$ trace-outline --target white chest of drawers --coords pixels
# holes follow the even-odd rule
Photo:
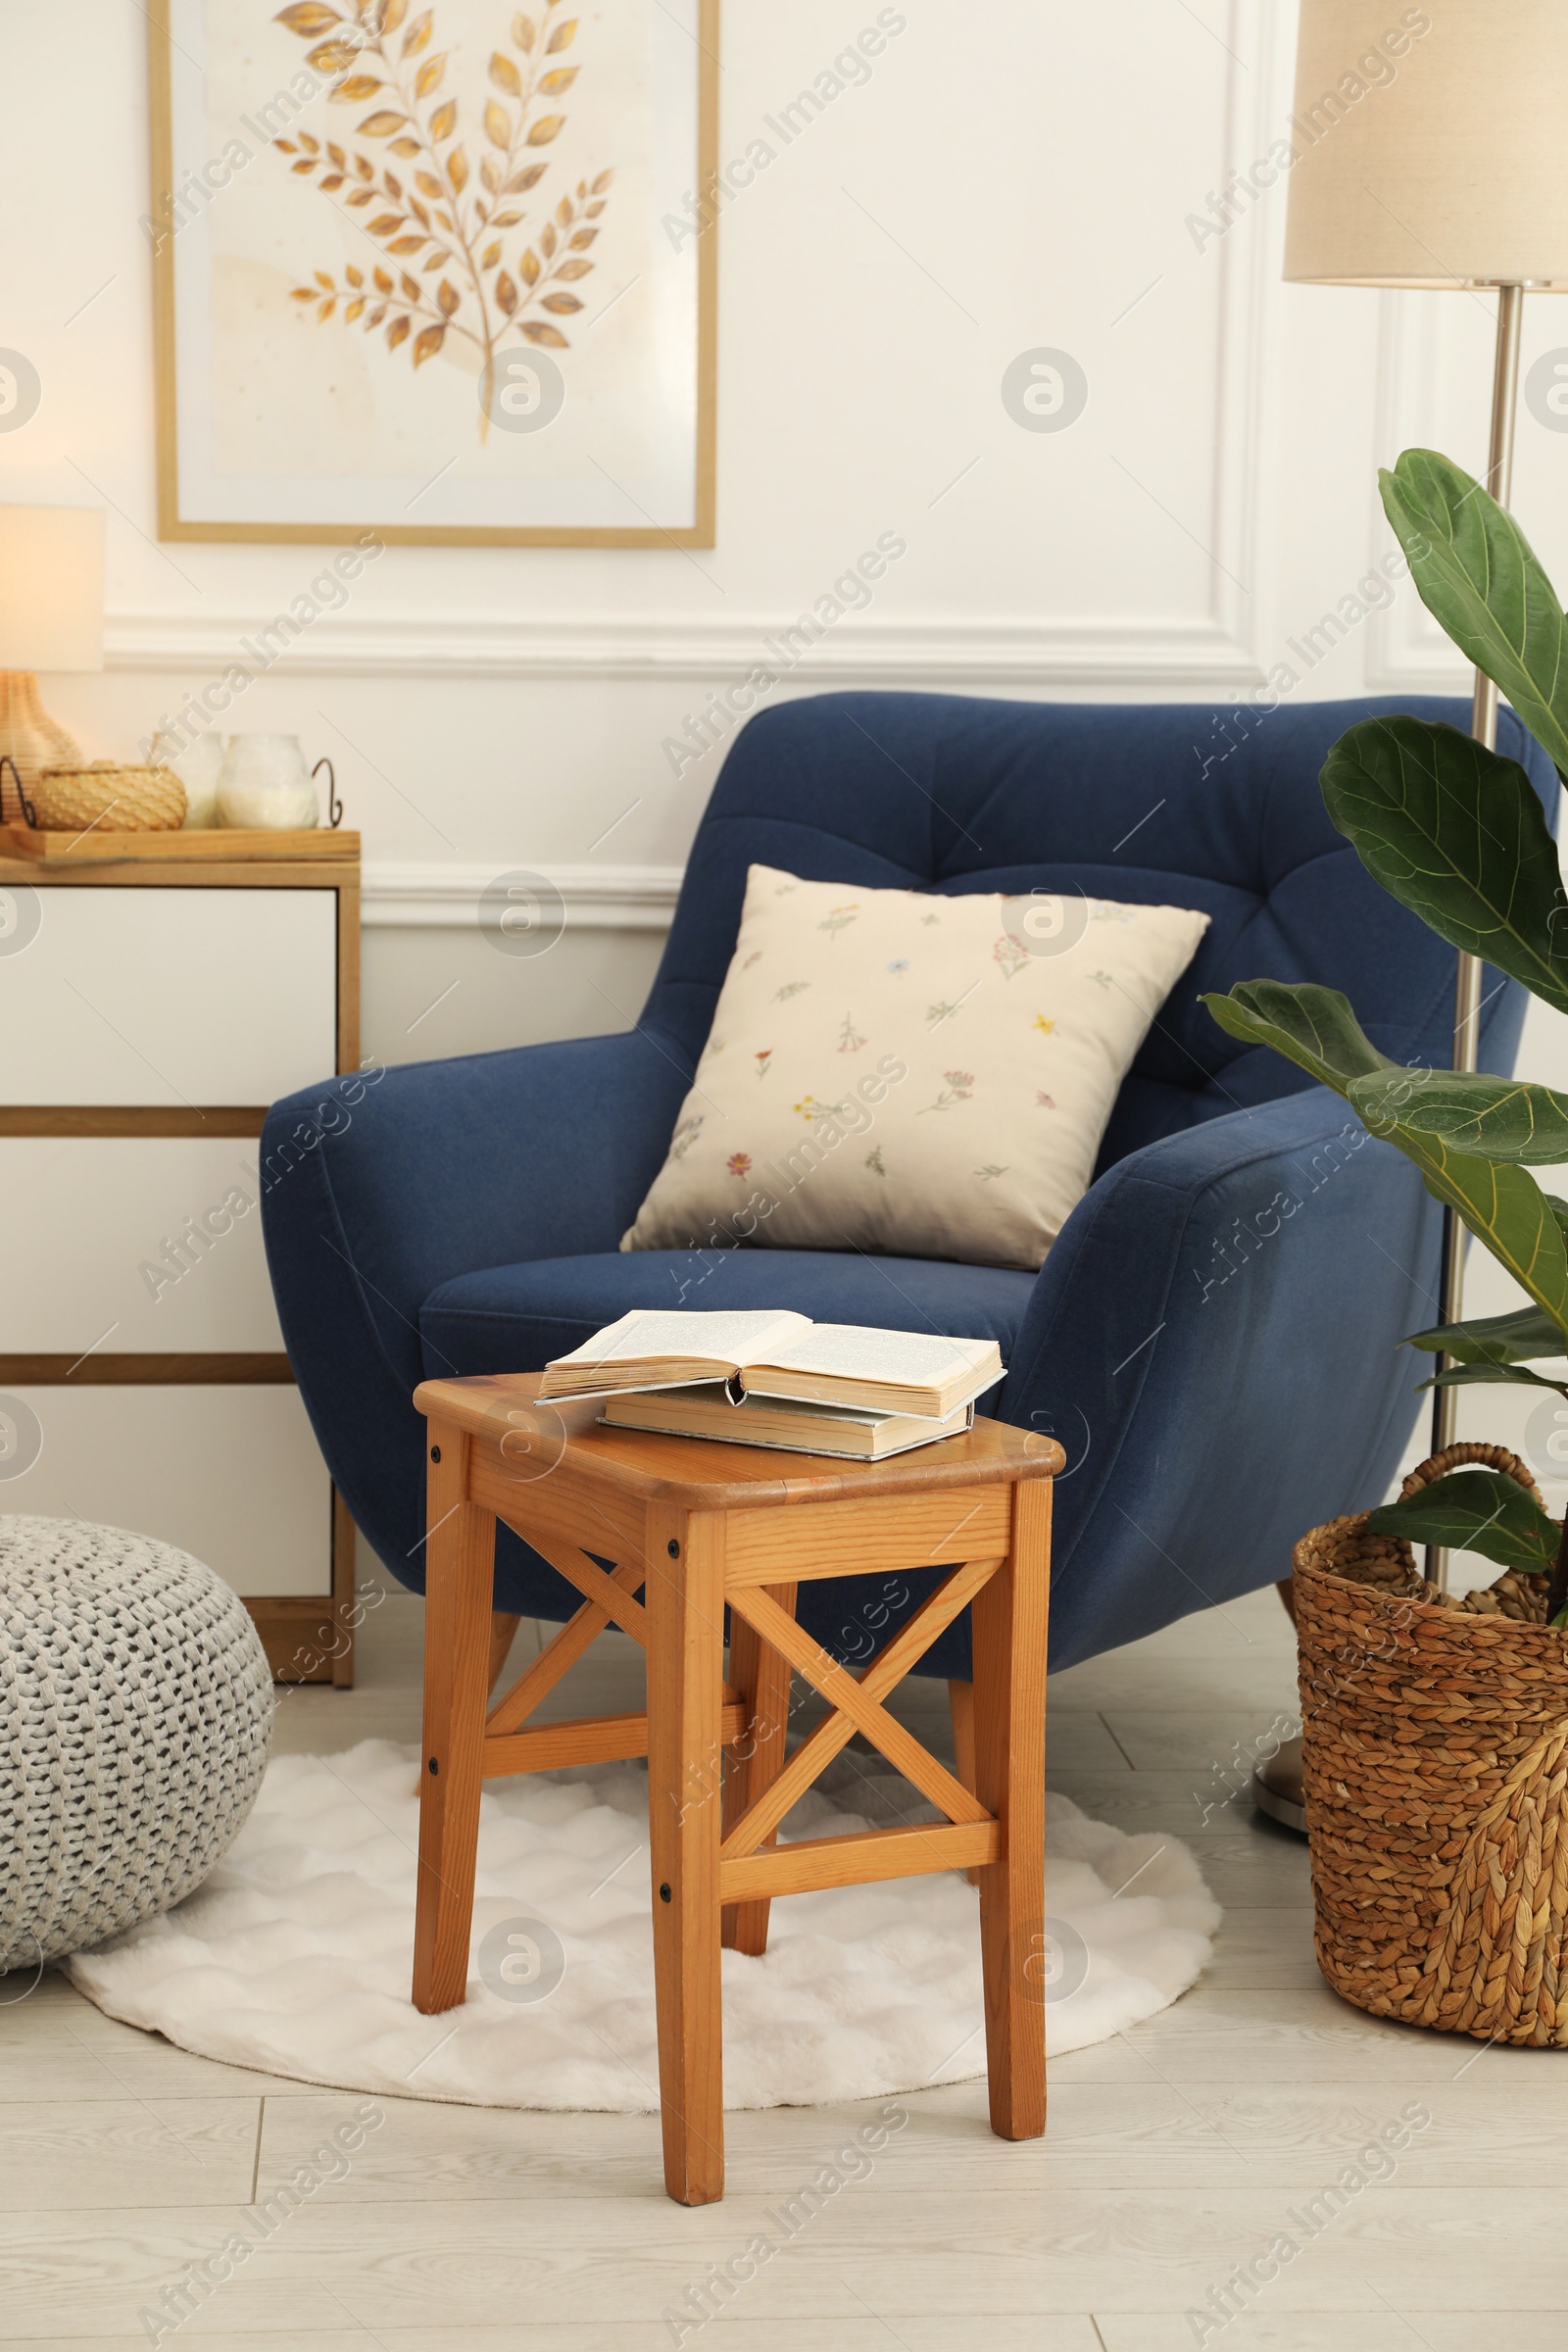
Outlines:
[[[218,1568],[246,1599],[280,1680],[351,1682],[355,1530],[332,1489],[295,1390],[271,1299],[262,1240],[257,1143],[267,1105],[280,1095],[359,1064],[359,836],[348,832],[33,836],[0,830],[0,1509],[129,1526],[186,1547]]]

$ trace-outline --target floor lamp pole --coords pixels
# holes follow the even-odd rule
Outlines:
[[[1499,285],[1487,487],[1499,506],[1508,507],[1511,491],[1524,287],[1514,282]],[[1458,1072],[1473,1072],[1478,1066],[1478,1034],[1483,965],[1478,957],[1462,953],[1458,956],[1451,1067]],[[1467,1231],[1451,1207],[1444,1209],[1440,1322],[1446,1325],[1462,1317]],[[1474,688],[1471,735],[1492,750],[1495,745],[1498,700],[1496,685],[1478,668]],[[1455,1441],[1459,1390],[1442,1386],[1433,1392],[1432,1449],[1438,1453]],[[1442,1591],[1447,1588],[1448,1556],[1446,1549],[1430,1545],[1427,1552],[1427,1577]],[[1455,1360],[1444,1355],[1439,1361],[1445,1369]]]

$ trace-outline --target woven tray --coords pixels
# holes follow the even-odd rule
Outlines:
[[[1337,1992],[1370,2013],[1476,2037],[1541,2046],[1568,2046],[1568,1639],[1543,1624],[1445,1601],[1418,1578],[1409,1544],[1367,1535],[1361,1513],[1313,1530],[1296,1545],[1294,1589],[1298,1632],[1304,1777],[1319,1969]],[[1459,1445],[1435,1457],[1404,1483],[1407,1493],[1462,1463],[1483,1462],[1535,1489],[1527,1467],[1502,1448]],[[1510,1579],[1531,1610],[1544,1579]]]

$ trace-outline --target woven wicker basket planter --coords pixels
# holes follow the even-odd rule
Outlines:
[[[1305,1785],[1319,1968],[1334,1989],[1363,2010],[1402,2022],[1521,2044],[1568,2046],[1568,1638],[1544,1626],[1443,1604],[1417,1575],[1409,1544],[1365,1534],[1363,1513],[1310,1531],[1294,1551]],[[1482,1461],[1530,1481],[1528,1469],[1500,1447],[1452,1446],[1406,1481],[1406,1493],[1464,1461]]]

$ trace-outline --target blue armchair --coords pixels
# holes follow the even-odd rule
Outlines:
[[[1069,1468],[1056,1485],[1052,1664],[1067,1665],[1288,1573],[1293,1540],[1315,1522],[1381,1497],[1414,1422],[1416,1364],[1396,1343],[1433,1317],[1441,1215],[1409,1164],[1285,1060],[1222,1035],[1197,998],[1258,975],[1344,988],[1381,1050],[1409,1063],[1448,1061],[1453,955],[1375,886],[1324,812],[1316,778],[1330,743],[1355,719],[1396,707],[1465,724],[1456,703],[1318,703],[1237,716],[1232,751],[1200,706],[1054,706],[931,695],[842,693],[797,702],[754,718],[734,742],[697,834],[667,947],[641,1021],[632,1033],[389,1069],[372,1084],[335,1081],[276,1104],[263,1134],[264,1227],[284,1334],[315,1432],[357,1523],[392,1575],[420,1590],[424,1453],[411,1394],[423,1376],[536,1369],[634,1305],[786,1306],[828,1319],[996,1337],[1009,1371],[983,1408],[1061,1440]],[[852,885],[1023,893],[1035,887],[1201,908],[1212,924],[1122,1085],[1092,1185],[1038,1273],[832,1251],[618,1252],[617,1244],[662,1161],[734,947],[747,868],[755,860]],[[495,1606],[564,1621],[581,1597],[518,1540],[501,1531]],[[869,1654],[849,1587],[803,1585],[801,1618],[838,1655]],[[1480,1061],[1506,1070],[1517,1047],[1525,992],[1492,974],[1488,979]],[[1557,786],[1548,762],[1506,710],[1498,746],[1524,763],[1554,815]],[[921,1662],[926,1673],[968,1677],[968,1623],[961,1619]],[[907,1579],[914,1599],[943,1572]]]

